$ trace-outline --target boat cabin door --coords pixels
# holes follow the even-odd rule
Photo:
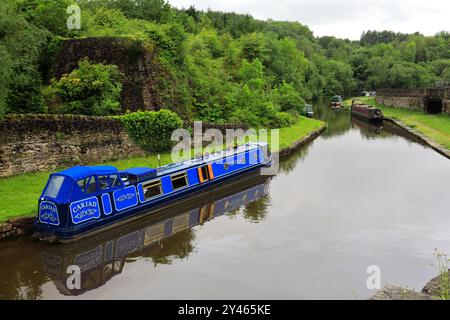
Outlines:
[[[202,166],[198,168],[197,167],[200,184],[208,181],[214,179],[214,176],[211,164],[206,165]]]

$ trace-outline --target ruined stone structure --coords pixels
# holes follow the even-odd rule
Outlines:
[[[382,104],[389,106],[413,110],[416,111],[421,111],[429,113],[445,113],[450,114],[450,87],[444,87],[442,88],[431,88],[409,89],[381,89],[377,91],[376,102]]]
[[[155,52],[141,41],[127,38],[115,38],[101,37],[97,38],[69,39],[61,41],[59,49],[56,53],[50,76],[53,78],[60,79],[62,75],[69,73],[78,67],[78,62],[82,59],[87,57],[91,62],[117,65],[124,77],[121,101],[123,111],[150,110],[159,110],[162,104],[157,89],[157,82],[160,77],[161,69],[155,57]]]
[[[93,117],[69,115],[12,115],[0,120],[0,177],[4,177],[28,172],[45,171],[80,164],[94,163],[135,156],[144,155],[143,151],[133,143],[131,139],[125,131],[120,121],[112,118],[102,117]]]

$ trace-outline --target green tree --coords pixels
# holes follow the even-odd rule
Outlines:
[[[40,28],[48,30],[54,35],[67,36],[71,35],[72,31],[67,28],[66,23],[67,19],[69,16],[66,12],[68,6],[75,3],[73,0],[17,0],[17,7],[27,21]]]
[[[248,85],[250,89],[260,91],[264,89],[264,68],[261,62],[258,58],[255,58],[252,63],[251,63],[244,59],[238,73],[240,79],[244,84]]]
[[[413,41],[411,41],[402,43],[400,48],[402,55],[402,60],[407,62],[411,62],[413,63],[416,61],[417,47],[415,42]]]
[[[305,104],[304,99],[300,96],[299,92],[295,90],[293,86],[288,83],[284,82],[274,90],[275,100],[280,107],[280,111],[293,111],[300,114]]]
[[[9,90],[10,78],[12,74],[13,64],[12,58],[6,48],[2,45],[0,45],[0,65],[2,66],[0,69],[0,116],[5,115],[7,108],[7,103],[6,101],[8,96]]]
[[[341,61],[337,61],[329,59],[322,66],[322,73],[325,81],[324,92],[328,95],[340,94],[341,95],[350,95],[356,88],[356,83],[353,77],[353,73],[350,65],[345,63]]]
[[[260,59],[261,61],[265,61],[267,56],[267,49],[265,39],[263,35],[258,33],[253,32],[253,33],[243,35],[240,39],[240,44],[242,52],[243,58],[247,60],[252,62],[256,58]]]
[[[0,94],[3,98],[0,103],[4,111],[20,113],[35,112],[43,112],[44,106],[41,91],[40,92],[42,82],[39,67],[40,55],[45,46],[48,33],[41,29],[28,23],[20,14],[17,10],[14,1],[6,0],[0,7],[0,51],[3,52],[1,60],[6,64],[2,66],[1,78],[7,78],[1,85]]]

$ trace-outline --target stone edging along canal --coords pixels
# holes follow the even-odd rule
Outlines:
[[[312,141],[320,135],[325,131],[327,127],[325,123],[321,128],[312,132],[306,136],[296,141],[290,145],[290,146],[283,149],[278,152],[279,157],[282,159],[292,154],[299,149],[308,143]]]
[[[25,217],[13,218],[8,220],[4,223],[0,223],[0,240],[16,236],[27,234],[31,232],[34,216],[32,217]],[[293,153],[303,146],[310,142],[316,138],[326,130],[326,125],[323,125],[321,128],[296,141],[288,147],[282,150],[278,153],[280,158],[284,158]]]
[[[446,280],[450,283],[450,279],[438,275],[432,279],[424,286],[420,292],[416,291],[416,290],[405,287],[393,285],[386,285],[381,289],[374,293],[376,294],[367,299],[372,300],[442,300],[441,293],[446,290],[443,289],[448,287],[444,281]]]
[[[394,124],[411,134],[434,150],[449,159],[450,159],[450,150],[447,149],[432,139],[424,135],[417,130],[408,126],[399,120],[387,117],[384,117],[383,120]]]

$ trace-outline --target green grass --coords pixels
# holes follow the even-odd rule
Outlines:
[[[5,178],[0,178],[0,193],[3,199],[8,199],[7,201],[3,200],[0,204],[0,223],[14,217],[32,216],[36,213],[37,209],[38,200],[49,176],[50,172],[39,172],[26,174]],[[290,127],[280,129],[280,150],[288,147],[301,138],[325,125],[323,122],[305,117],[300,117],[296,124]],[[136,157],[103,163],[115,166],[120,170],[132,167],[148,166],[149,167],[158,167],[157,154],[141,157]],[[161,154],[161,166],[172,162],[170,152]],[[272,151],[278,151],[274,147]]]
[[[400,108],[393,108],[377,103],[373,97],[360,97],[356,98],[352,98],[344,101],[344,106],[349,109],[352,99],[359,99],[366,103],[380,108],[385,116],[391,118],[399,120],[408,126],[413,128],[450,150],[450,117],[445,114],[434,115]]]
[[[296,141],[312,132],[317,130],[325,126],[325,123],[321,121],[304,117],[300,117],[296,124],[292,125],[294,126],[279,129],[279,150],[282,150],[292,145]],[[274,147],[272,151],[273,152],[278,151]]]

